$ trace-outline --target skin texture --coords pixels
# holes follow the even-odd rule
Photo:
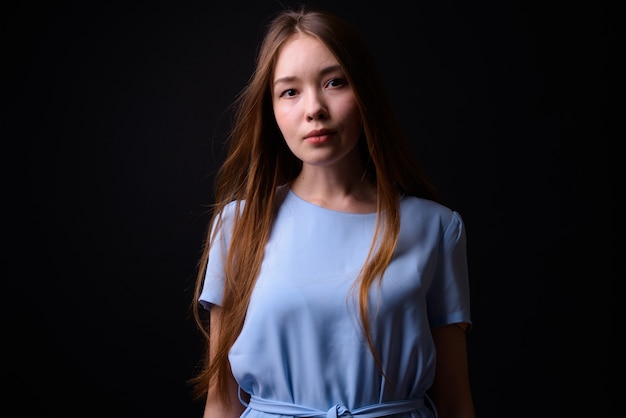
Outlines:
[[[362,213],[375,211],[375,197],[372,185],[362,181],[363,166],[356,146],[362,133],[360,114],[352,90],[337,60],[323,43],[311,36],[296,34],[281,47],[275,70],[272,97],[273,109],[277,123],[288,147],[303,164],[301,173],[291,184],[292,191],[301,197],[320,206],[341,211]]]

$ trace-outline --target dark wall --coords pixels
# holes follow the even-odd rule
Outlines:
[[[101,3],[64,1],[16,6],[3,16],[5,87],[5,141],[6,179],[18,192],[7,200],[10,247],[3,320],[8,331],[2,372],[18,405],[46,416],[200,417],[202,404],[191,400],[187,383],[200,356],[201,340],[189,315],[195,269],[207,220],[203,212],[211,198],[212,176],[220,156],[219,144],[227,127],[226,108],[249,77],[263,21],[279,7],[279,2],[151,2]],[[453,1],[421,2],[384,2],[368,7],[364,1],[315,1],[349,19],[365,33],[377,57],[399,115],[412,140],[416,154],[455,209],[463,215],[468,231],[474,328],[469,337],[471,375],[477,411],[480,418],[583,416],[606,416],[616,390],[609,385],[610,355],[614,347],[612,318],[624,290],[615,283],[613,188],[615,153],[609,149],[609,69],[613,66],[611,13],[600,1],[579,6],[574,3],[494,1],[475,2]],[[27,158],[21,165],[10,147]]]

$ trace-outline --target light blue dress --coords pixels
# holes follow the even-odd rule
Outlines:
[[[376,214],[353,214],[326,209],[306,202],[289,190],[277,215],[243,328],[229,355],[232,371],[242,390],[253,395],[242,417],[251,418],[322,417],[362,417],[431,418],[436,416],[424,394],[432,383],[435,371],[435,352],[430,329],[452,323],[471,323],[464,223],[458,213],[432,201],[411,197],[401,199],[401,231],[395,257],[385,273],[380,289],[375,284],[370,291],[371,327],[374,341],[383,367],[393,387],[382,377],[364,339],[356,307],[357,303],[351,290],[355,279],[368,253],[373,236]],[[212,304],[221,305],[223,286],[223,256],[229,240],[227,231],[235,206],[231,204],[224,212],[224,223],[217,242],[211,249],[200,303],[208,310]]]

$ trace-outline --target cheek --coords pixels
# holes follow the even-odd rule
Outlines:
[[[294,116],[292,115],[294,114],[284,107],[278,106],[274,106],[274,116],[277,124],[280,130],[284,134],[290,130],[290,128],[293,124],[292,120]]]
[[[337,99],[334,104],[334,110],[339,114],[345,119],[359,116],[359,112],[355,97],[351,94],[345,94],[340,98]]]

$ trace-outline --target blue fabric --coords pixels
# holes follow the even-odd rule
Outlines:
[[[435,202],[413,197],[404,197],[401,202],[401,231],[394,259],[385,274],[380,287],[374,285],[370,291],[371,330],[382,365],[392,385],[388,384],[378,370],[364,338],[357,311],[357,302],[351,289],[369,250],[375,226],[376,214],[352,214],[325,209],[305,201],[289,191],[278,212],[242,331],[229,353],[232,371],[241,388],[259,399],[293,405],[317,411],[328,411],[338,404],[349,411],[377,404],[405,400],[423,399],[433,380],[435,370],[435,351],[430,328],[461,322],[471,323],[464,223],[459,214]],[[235,207],[231,204],[224,212],[224,224],[211,251],[200,302],[207,310],[213,304],[221,305],[223,286],[223,257],[229,241],[228,233]],[[410,412],[401,412],[391,416],[399,418],[430,418],[435,415],[425,405]],[[268,413],[248,407],[242,416],[249,418],[284,418],[298,415]]]
[[[338,404],[332,406],[326,411],[322,411],[287,403],[275,401],[270,401],[252,396],[248,405],[252,410],[264,412],[276,415],[280,415],[301,418],[339,418],[343,417],[364,418],[376,418],[421,409],[424,405],[423,399],[415,400],[398,401],[371,405],[359,408],[354,410],[350,410],[343,405]]]

